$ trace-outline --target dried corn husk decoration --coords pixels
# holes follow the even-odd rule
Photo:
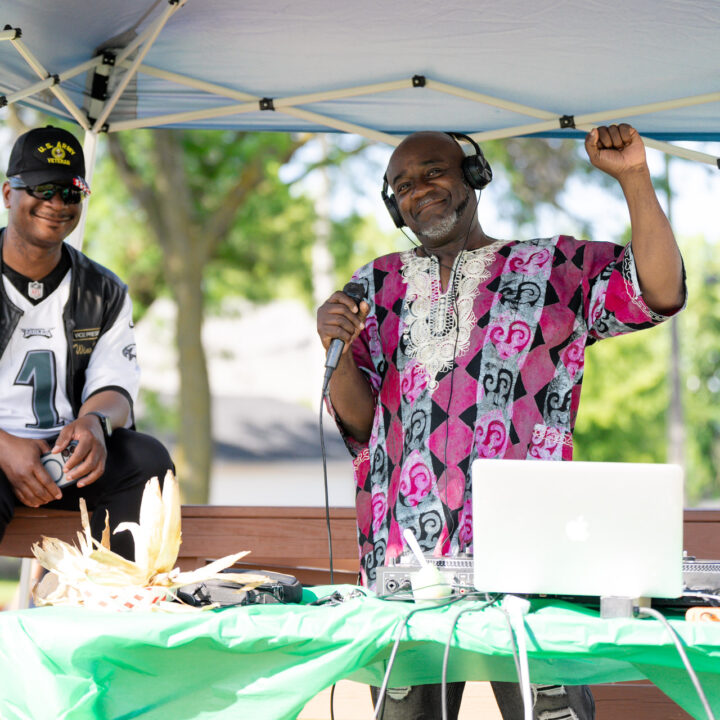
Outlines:
[[[172,601],[174,588],[215,578],[238,583],[238,592],[251,589],[267,581],[266,577],[259,575],[218,574],[224,569],[231,566],[249,552],[243,551],[223,558],[193,571],[183,572],[175,566],[181,541],[181,517],[179,487],[174,475],[168,471],[161,491],[157,477],[149,480],[144,489],[138,523],[120,523],[113,532],[130,531],[135,541],[135,562],[129,561],[110,550],[109,520],[106,514],[104,531],[100,542],[92,538],[85,500],[80,498],[82,532],[78,532],[78,547],[54,538],[43,537],[31,550],[40,564],[50,572],[34,588],[33,597],[36,605],[65,605],[119,610],[146,609],[174,611],[193,608]]]

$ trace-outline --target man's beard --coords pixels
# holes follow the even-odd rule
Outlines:
[[[418,236],[426,238],[430,240],[439,240],[447,237],[455,230],[461,219],[471,199],[471,192],[470,187],[466,185],[466,196],[452,213],[445,217],[440,219],[432,225],[423,229],[422,232],[418,231]]]

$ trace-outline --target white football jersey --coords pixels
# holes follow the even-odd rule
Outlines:
[[[66,386],[68,349],[63,320],[63,311],[69,297],[72,271],[68,271],[56,290],[35,306],[3,275],[2,279],[7,296],[23,313],[0,361],[0,428],[18,437],[35,438],[47,438],[56,435],[65,424],[75,419]],[[130,297],[126,296],[122,309],[113,325],[98,340],[92,353],[82,394],[83,402],[96,391],[110,386],[123,388],[135,402],[138,393],[139,377]]]

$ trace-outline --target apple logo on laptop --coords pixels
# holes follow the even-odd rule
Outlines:
[[[565,529],[567,537],[574,542],[584,542],[588,540],[589,536],[589,524],[582,514],[566,523]]]

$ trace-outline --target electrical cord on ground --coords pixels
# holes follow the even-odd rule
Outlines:
[[[469,607],[461,609],[455,616],[446,642],[442,668],[441,691],[442,720],[448,720],[447,709],[447,672],[449,660],[449,654],[453,636],[460,616],[468,612],[481,611],[494,603],[499,596],[496,596],[491,599],[486,593],[472,593],[475,594],[481,594],[485,596],[486,602],[479,607],[473,605]],[[461,597],[466,598],[473,596],[469,593]]]
[[[326,452],[323,424],[323,414],[325,393],[321,394],[319,418],[319,429],[321,448],[324,487],[325,513],[328,540],[330,575],[330,584],[334,586],[334,571],[332,541],[329,507],[329,501]]]
[[[450,605],[462,599],[467,596],[451,597],[447,602],[429,604],[425,606],[415,608],[408,613],[400,624],[396,638],[388,660],[388,664],[378,696],[377,704],[375,708],[374,717],[375,720],[382,720],[382,711],[384,707],[385,696],[389,683],[389,679],[398,649],[409,620],[416,613]]]
[[[686,653],[681,639],[679,635],[662,614],[653,608],[643,607],[637,607],[635,610],[636,614],[648,616],[652,617],[660,621],[670,633],[672,639],[676,647],[687,672],[693,684],[707,716],[708,720],[716,720],[696,673],[692,667]]]

